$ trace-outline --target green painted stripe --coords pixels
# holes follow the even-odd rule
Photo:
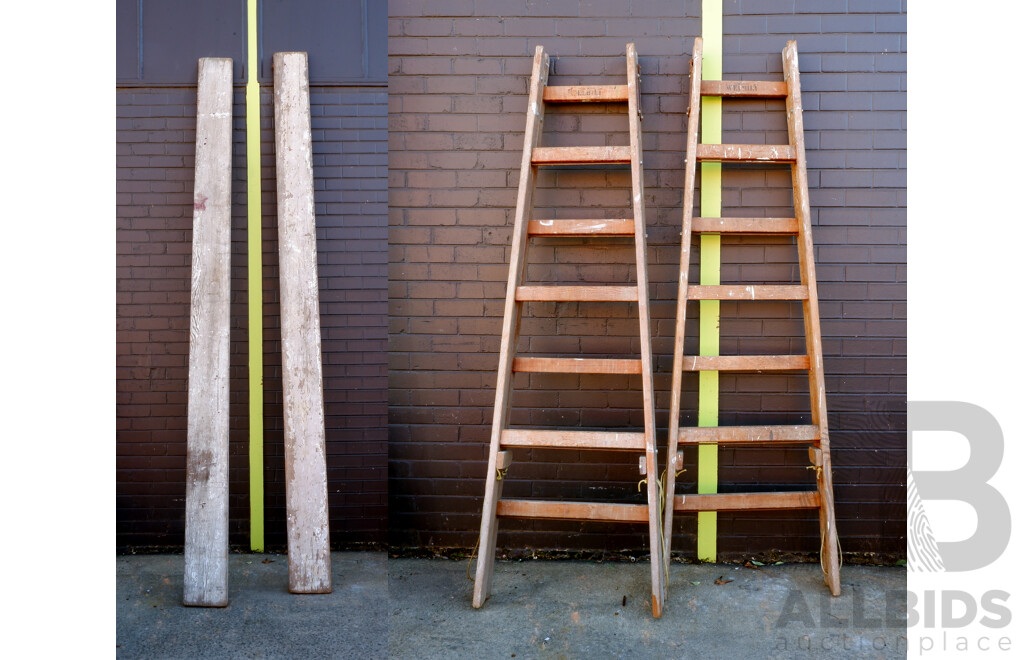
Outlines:
[[[722,76],[722,25],[723,21],[722,0],[702,0],[702,32],[703,46],[702,79],[707,80],[720,80]],[[718,372],[701,371],[699,375],[698,392],[698,426],[718,426],[719,408],[719,383]],[[721,217],[721,163],[701,163],[701,217]],[[719,300],[700,301],[699,336],[699,349],[702,356],[719,355]],[[701,256],[700,281],[702,285],[720,285],[721,243],[719,235],[701,234]],[[701,445],[698,450],[697,468],[698,472],[697,489],[700,494],[716,493],[718,485],[718,445]],[[717,512],[698,512],[697,521],[697,558],[702,561],[717,561]],[[701,143],[717,144],[722,142],[721,97],[703,97],[701,112]]]
[[[260,88],[257,77],[258,61],[258,35],[257,0],[247,0],[247,32],[248,54],[246,96],[247,225],[248,239],[248,324],[249,370],[249,488],[250,510],[250,547],[253,552],[264,552],[264,477],[263,454],[263,367],[262,298],[262,234],[260,134]]]

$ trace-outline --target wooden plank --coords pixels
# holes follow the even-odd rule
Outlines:
[[[482,608],[491,591],[497,529],[496,508],[505,481],[497,479],[501,431],[508,424],[511,390],[513,358],[518,337],[522,304],[515,300],[515,291],[523,278],[527,244],[526,225],[533,212],[533,192],[536,170],[532,163],[533,150],[538,143],[543,124],[545,107],[542,98],[542,91],[547,82],[550,61],[542,46],[537,44],[534,55],[526,114],[523,152],[521,160],[516,206],[511,239],[509,269],[504,306],[489,451],[479,541],[479,551],[472,603],[474,608]]]
[[[745,510],[817,509],[820,505],[818,491],[796,491],[794,492],[757,493],[727,493],[684,495],[678,495],[673,498],[673,509],[677,512]]]
[[[797,370],[808,369],[809,364],[808,355],[756,355],[754,356],[684,356],[682,360],[683,370],[688,371],[764,371]]]
[[[787,84],[783,81],[742,81],[706,80],[701,82],[700,95],[707,96],[761,98],[783,98],[787,96]]]
[[[615,522],[622,522],[647,523],[649,507],[645,504],[629,504],[527,500],[503,500],[498,503],[497,512],[498,517],[533,518],[568,520],[599,520]]]
[[[273,55],[280,288],[282,368],[289,588],[293,593],[330,593],[331,587],[324,418],[311,133],[307,53],[279,53]]]
[[[745,300],[749,301],[760,300],[804,300],[807,296],[807,287],[800,285],[721,285],[695,286],[691,285],[688,289],[686,297],[690,300]]]
[[[715,427],[681,427],[679,431],[679,444],[781,444],[815,442],[821,437],[817,425],[794,425],[792,426],[737,426]]]
[[[659,481],[656,442],[656,428],[654,407],[653,366],[648,282],[643,162],[643,147],[641,129],[640,83],[638,58],[634,44],[627,45],[627,83],[629,99],[628,107],[633,216],[635,220],[635,254],[639,294],[638,309],[641,356],[645,445],[645,460],[653,476],[647,480],[647,512],[651,562],[652,596],[652,616],[659,619],[666,596],[666,565],[663,561],[664,542],[659,504],[663,497]]]
[[[601,374],[642,374],[641,360],[633,359],[570,358],[516,357],[513,362],[513,372],[548,373],[578,373]]]
[[[552,219],[548,220],[539,219],[528,222],[528,233],[532,236],[576,236],[595,235],[618,236],[634,236],[634,219]]]
[[[800,265],[801,282],[808,287],[809,295],[803,306],[806,350],[809,358],[808,373],[812,422],[820,427],[821,436],[822,466],[817,479],[822,504],[819,519],[822,542],[822,562],[830,592],[837,597],[840,593],[838,541],[834,509],[829,435],[826,404],[820,322],[812,237],[812,222],[810,210],[802,113],[802,99],[799,80],[797,45],[795,41],[788,41],[782,53],[784,77],[790,89],[786,101],[787,121],[790,143],[795,153],[795,165],[791,168],[795,214],[799,227],[797,242]]]
[[[532,163],[536,165],[607,164],[630,164],[630,146],[574,146],[572,147],[534,147],[533,152]]]
[[[599,86],[553,86],[545,87],[543,94],[544,101],[549,103],[570,102],[627,102],[627,85],[601,85]]]
[[[683,356],[690,269],[696,170],[696,152],[700,122],[701,97],[699,91],[702,77],[703,47],[703,38],[696,36],[690,66],[690,80],[686,156],[684,171],[684,183],[681,240],[678,280],[678,288],[670,397],[668,456],[677,457],[681,408],[683,369]],[[663,565],[670,565],[673,530],[673,507],[665,506],[663,514],[664,545],[663,552]],[[676,469],[668,469],[665,475],[665,498],[672,497],[675,492]]]
[[[696,153],[698,161],[749,162],[769,162],[790,163],[795,162],[796,158],[794,148],[789,145],[754,145],[732,144],[702,144],[697,146]]]
[[[579,431],[561,430],[507,429],[502,432],[501,439],[502,446],[513,447],[538,447],[572,449],[618,450],[645,451],[644,433],[639,432]]]
[[[799,229],[795,218],[701,218],[694,218],[692,231],[698,233],[727,233],[750,234],[796,234]]]
[[[186,497],[183,604],[191,606],[222,607],[228,605],[228,498],[231,239],[232,93],[232,60],[228,58],[200,58],[198,68],[198,92],[196,138],[187,419]]]
[[[516,301],[550,301],[554,302],[575,301],[589,301],[606,302],[617,301],[636,302],[638,298],[637,286],[519,286],[516,290]]]

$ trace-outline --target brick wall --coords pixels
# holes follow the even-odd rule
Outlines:
[[[189,305],[196,93],[195,86],[143,87],[121,86],[117,94],[117,547],[183,546]],[[386,91],[382,88],[312,86],[311,98],[329,497],[333,547],[384,542],[386,526],[386,305]],[[235,87],[233,157],[230,460],[230,543],[249,546],[246,198],[244,89]],[[269,548],[285,545],[284,481],[272,90],[265,86],[261,97],[262,139],[266,541]]]
[[[397,547],[472,547],[478,530],[515,192],[521,153],[527,88],[533,50],[541,43],[554,58],[551,84],[623,82],[625,44],[633,40],[641,57],[644,159],[659,439],[665,443],[678,262],[689,57],[700,28],[700,2],[455,0],[427,4],[403,0],[389,3],[389,472],[390,542]],[[727,78],[781,79],[781,51],[787,39],[796,38],[799,46],[840,537],[845,551],[903,554],[905,541],[906,322],[905,287],[906,7],[900,2],[789,2],[725,2],[724,68]],[[519,374],[514,382],[513,424],[631,428],[640,425],[640,386],[637,378]],[[642,501],[634,461],[611,454],[532,450],[517,453],[504,492],[517,497]],[[519,350],[539,354],[603,356],[638,353],[635,307],[621,304],[535,303],[527,307]],[[805,376],[721,374],[721,423],[807,423],[809,406]],[[540,175],[535,217],[628,217],[628,173],[564,169]],[[550,240],[532,243],[530,281],[635,282],[631,242]],[[804,352],[799,307],[788,303],[722,304],[722,354]],[[647,546],[642,526],[503,520],[498,546],[510,549],[637,550]],[[720,556],[769,551],[818,552],[817,522],[808,512],[719,515]],[[743,449],[720,450],[720,490],[811,488],[805,450]],[[787,215],[792,212],[788,169],[728,167],[722,183],[725,215]],[[797,278],[792,240],[724,239],[722,282],[788,282]],[[614,106],[549,110],[544,145],[626,144],[625,114]],[[740,102],[726,105],[725,142],[785,142],[785,119],[779,102]],[[681,516],[673,547],[687,554],[695,550],[695,517]],[[684,382],[684,424],[695,424],[696,377]],[[688,456],[678,492],[695,492],[695,456]],[[691,309],[687,352],[696,352],[696,306]]]

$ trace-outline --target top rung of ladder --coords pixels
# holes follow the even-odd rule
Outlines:
[[[542,99],[548,103],[594,102],[628,102],[628,85],[598,85],[596,86],[546,86],[543,90]]]

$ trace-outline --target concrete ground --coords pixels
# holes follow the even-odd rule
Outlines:
[[[175,555],[117,557],[117,658],[377,658],[438,659],[653,658],[906,658],[906,573],[904,568],[844,566],[841,597],[829,597],[816,564],[791,564],[751,568],[722,565],[671,564],[664,615],[658,621],[650,617],[649,563],[513,560],[496,564],[491,597],[481,610],[471,608],[472,582],[466,578],[467,562],[442,559],[387,559],[385,553],[333,552],[334,594],[301,596],[288,593],[286,555],[230,555],[230,606],[220,609],[181,607],[183,556]]]
[[[386,554],[381,552],[332,552],[332,594],[300,595],[288,593],[287,556],[274,554],[233,554],[229,556],[229,605],[224,608],[182,607],[184,555],[138,555],[117,557],[116,657],[125,659],[262,658],[349,658],[363,660],[387,657],[387,606]]]

